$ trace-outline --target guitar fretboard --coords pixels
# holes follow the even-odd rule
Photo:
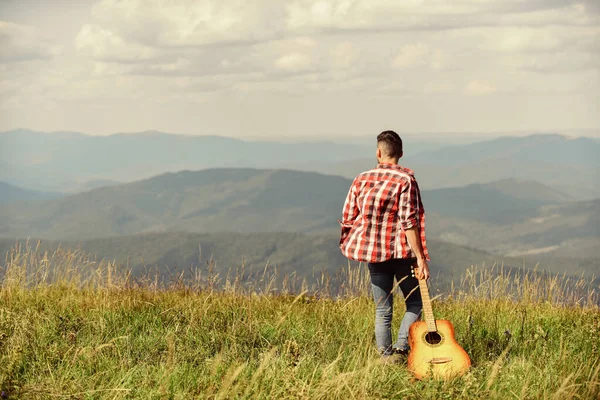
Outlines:
[[[436,332],[437,328],[434,316],[433,314],[431,301],[427,283],[427,281],[423,279],[419,279],[420,290],[423,304],[423,313],[424,319],[427,325],[428,332]]]

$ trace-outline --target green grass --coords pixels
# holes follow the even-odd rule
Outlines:
[[[84,254],[67,252],[41,254],[29,249],[17,249],[5,263],[0,294],[0,389],[10,398],[37,399],[60,398],[85,399],[291,398],[308,399],[335,399],[396,398],[419,399],[494,398],[571,398],[596,399],[600,394],[600,316],[596,286],[584,281],[566,283],[566,278],[512,277],[497,271],[471,269],[449,294],[433,300],[436,316],[454,322],[458,341],[472,358],[473,366],[468,373],[451,381],[415,381],[403,365],[381,365],[374,344],[374,304],[370,298],[364,270],[347,270],[343,295],[334,298],[326,296],[325,286],[309,288],[306,293],[292,294],[283,286],[276,288],[267,273],[250,287],[233,274],[229,279],[206,275],[191,283],[176,282],[164,289],[151,279],[134,283],[126,271],[116,271],[113,264],[89,262]],[[398,327],[403,308],[401,299],[397,297],[394,327]]]

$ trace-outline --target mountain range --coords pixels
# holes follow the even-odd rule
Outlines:
[[[26,201],[4,204],[0,211],[0,237],[11,238],[33,237],[49,240],[86,240],[151,233],[184,231],[198,233],[282,233],[338,234],[339,230],[338,220],[351,180],[342,177],[287,170],[238,169],[212,169],[163,174],[147,180],[101,188],[52,200]],[[574,201],[568,196],[536,182],[515,180],[504,180],[487,184],[475,184],[460,188],[424,190],[422,195],[427,215],[427,233],[430,238],[497,254],[560,256],[572,255],[576,259],[599,258],[600,200]]]
[[[249,141],[216,136],[189,136],[150,132],[104,136],[90,136],[69,132],[38,132],[22,129],[0,133],[0,180],[24,188],[54,192],[73,192],[87,190],[99,186],[130,182],[148,178],[167,172],[216,168],[280,168],[315,172],[352,178],[358,173],[374,166],[375,135],[371,144],[324,141],[317,142]],[[509,178],[537,181],[579,200],[587,200],[600,197],[600,180],[597,175],[600,165],[600,141],[589,138],[574,138],[553,134],[539,134],[523,137],[506,137],[465,144],[452,145],[449,139],[444,141],[408,136],[404,140],[405,157],[400,162],[415,171],[423,189],[458,187],[474,183],[487,183]]]
[[[239,266],[243,259],[256,268],[270,260],[288,272],[307,273],[316,268],[331,271],[346,263],[337,247],[341,209],[353,176],[374,166],[374,145],[361,143],[248,141],[212,136],[183,136],[152,132],[93,137],[77,133],[48,133],[20,130],[0,133],[0,250],[6,252],[17,240],[40,239],[47,250],[60,246],[79,247],[105,258],[118,260],[139,270],[144,264],[160,266],[166,272],[172,266],[202,265],[213,254],[221,267]],[[446,275],[479,263],[502,263],[514,267],[539,264],[541,269],[572,274],[583,272],[600,274],[600,233],[599,140],[555,135],[535,135],[524,137],[507,137],[472,143],[451,143],[405,140],[405,155],[399,163],[416,171],[427,213],[427,233],[433,255],[432,264]]]
[[[60,193],[45,192],[25,189],[0,181],[0,204],[36,200],[43,200],[57,198],[63,195]]]
[[[600,197],[600,143],[597,139],[587,138],[571,138],[559,135],[548,134],[523,137],[504,137],[465,145],[449,146],[437,150],[418,153],[406,153],[399,163],[414,170],[422,188],[435,189],[462,186],[475,183],[485,183],[506,179],[533,180],[544,184],[575,199],[588,200]],[[350,177],[373,166],[372,158],[363,158],[343,161],[329,165],[306,166],[298,165],[295,169],[312,170]]]

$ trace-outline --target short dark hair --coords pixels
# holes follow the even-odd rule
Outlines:
[[[381,133],[377,136],[377,140],[378,146],[381,142],[384,146],[385,153],[388,157],[399,158],[402,156],[403,150],[402,140],[399,135],[395,132],[391,130],[386,130]]]

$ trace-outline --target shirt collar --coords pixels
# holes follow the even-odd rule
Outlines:
[[[376,168],[390,169],[394,169],[399,170],[414,176],[414,172],[410,169],[405,167],[403,167],[397,164],[389,163],[379,163]]]

